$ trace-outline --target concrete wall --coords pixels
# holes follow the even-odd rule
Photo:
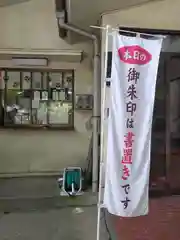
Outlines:
[[[101,25],[104,26],[109,25],[115,28],[120,26],[125,27],[136,28],[159,29],[164,30],[162,29],[171,30],[180,30],[180,23],[178,17],[180,2],[179,0],[161,0],[157,1],[154,1],[125,9],[123,10],[118,10],[109,12],[102,15],[101,20]],[[105,31],[102,31],[102,52],[104,52],[105,44]],[[112,39],[110,36],[109,41],[109,50],[111,49],[112,43]],[[175,50],[171,49],[169,50],[172,52]],[[168,46],[169,44],[167,40]]]
[[[4,130],[0,130],[0,151],[1,155],[0,168],[0,174],[18,174],[16,173],[29,174],[43,172],[57,172],[61,169],[67,166],[79,165],[83,165],[87,155],[88,149],[90,132],[86,130],[85,124],[92,112],[85,113],[77,112],[75,114],[75,131],[69,132],[64,131],[50,132],[35,131],[31,132]],[[55,15],[55,8],[53,0],[32,0],[27,2],[2,8],[0,8],[0,30],[1,34],[0,41],[0,48],[8,49],[21,48],[29,50],[34,49],[61,49],[84,50],[88,57],[81,63],[74,63],[60,62],[56,61],[50,64],[52,68],[75,68],[75,89],[76,93],[91,93],[92,89],[92,68],[91,64],[92,46],[91,42],[82,43],[71,46],[58,37],[58,28]],[[11,67],[11,62],[2,59],[0,62],[0,67],[5,66]]]
[[[180,23],[178,19],[179,9],[180,5],[180,1],[178,0],[160,0],[158,1],[151,1],[151,3],[148,3],[133,7],[123,10],[116,11],[106,14],[105,13],[102,17],[102,24],[105,25],[109,24],[110,25],[115,27],[117,26],[132,27],[143,28],[160,29],[164,29],[179,30],[180,28]]]

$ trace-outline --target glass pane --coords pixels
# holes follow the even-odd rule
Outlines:
[[[48,106],[46,101],[42,102],[44,101],[41,102],[40,100],[39,105],[37,109],[37,124],[44,125],[48,124],[47,123],[47,106]]]
[[[64,73],[64,86],[65,88],[72,89],[72,84],[73,78],[72,77],[72,73],[66,72],[68,73]]]
[[[0,73],[0,89],[4,89],[5,85],[5,73],[6,72],[2,71]]]
[[[23,89],[30,89],[31,87],[31,73],[29,72],[24,72],[22,73],[23,83]]]
[[[19,90],[11,89],[7,89],[6,107],[5,112],[5,123],[14,124],[29,124],[30,122],[30,99],[25,96],[24,97],[24,92],[20,92]]]
[[[8,89],[20,89],[20,72],[13,72],[9,71],[11,72],[7,72],[8,82],[7,80],[7,85]]]
[[[58,72],[52,72],[54,73],[49,73],[50,83],[50,87],[53,88],[62,88],[62,74]]]
[[[31,114],[31,92],[28,88],[28,84],[30,87],[30,82],[31,82],[28,75],[23,73],[23,80],[24,80],[21,84],[21,81],[20,72],[10,72],[12,71],[6,73],[8,78],[6,88],[7,95],[6,96],[6,100],[5,119],[5,123],[12,124],[30,124]],[[24,89],[20,89],[24,87],[26,88]]]
[[[41,91],[36,90],[38,91],[33,91],[32,106],[32,111],[34,122],[32,123],[37,124],[43,125],[47,124],[47,115],[48,97],[48,93],[47,91],[39,90]]]
[[[72,77],[72,73],[64,73],[64,85],[66,96],[66,101],[72,101],[72,88],[73,86],[72,81],[73,81]]]
[[[49,108],[49,123],[52,124],[69,124],[69,120],[71,109],[72,109],[72,105],[68,103],[57,102],[57,101],[55,102],[51,102]]]
[[[31,75],[33,76],[32,83],[32,88],[35,89],[42,89],[43,88],[42,84],[43,86],[42,75],[40,72],[35,72]]]

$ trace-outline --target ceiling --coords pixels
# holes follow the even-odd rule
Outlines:
[[[156,1],[154,0],[103,0],[66,0],[66,3],[68,22],[72,24],[80,27],[87,30],[89,29],[91,25],[95,25],[100,24],[101,15],[105,12],[114,10],[127,8],[139,4],[147,3],[151,1]]]
[[[4,7],[16,4],[18,4],[29,1],[31,0],[0,0],[0,7]]]

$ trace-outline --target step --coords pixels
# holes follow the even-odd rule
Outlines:
[[[48,209],[64,208],[71,207],[86,207],[90,206],[97,205],[97,195],[92,193],[90,190],[89,192],[85,192],[84,195],[75,197],[50,196],[44,197],[35,197],[29,198],[31,197],[25,198],[19,197],[9,198],[5,197],[5,198],[1,197],[0,200],[0,212],[11,213],[11,212],[24,211],[44,211]]]

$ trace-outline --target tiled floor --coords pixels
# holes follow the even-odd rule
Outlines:
[[[150,199],[150,211],[148,216],[141,217],[128,219],[113,217],[116,224],[116,229],[119,240],[180,240],[180,196],[176,196],[172,197],[166,197],[154,199]]]
[[[0,213],[0,239],[3,240],[96,240],[96,231],[97,207],[84,207],[82,208],[66,208],[50,210],[42,211],[19,212],[6,214]],[[101,227],[101,240],[108,240],[107,235],[105,228]]]
[[[96,239],[97,209],[96,204],[97,200],[95,196],[91,196],[91,194],[85,194],[79,199],[74,200],[59,198],[59,190],[57,186],[57,181],[55,177],[51,178],[8,179],[1,179],[0,184],[1,191],[0,196],[0,240],[19,240],[32,239],[36,240],[45,239],[49,240],[64,239],[73,239],[77,240],[86,239]],[[180,240],[180,196],[168,197],[150,199],[150,210],[148,216],[129,219],[124,219],[113,216],[107,216],[106,222],[111,233],[112,240]],[[75,206],[83,208],[83,212],[79,214],[74,213]],[[104,227],[102,227],[103,232],[100,238],[104,240],[108,237]],[[104,219],[102,216],[102,224],[104,224]]]

